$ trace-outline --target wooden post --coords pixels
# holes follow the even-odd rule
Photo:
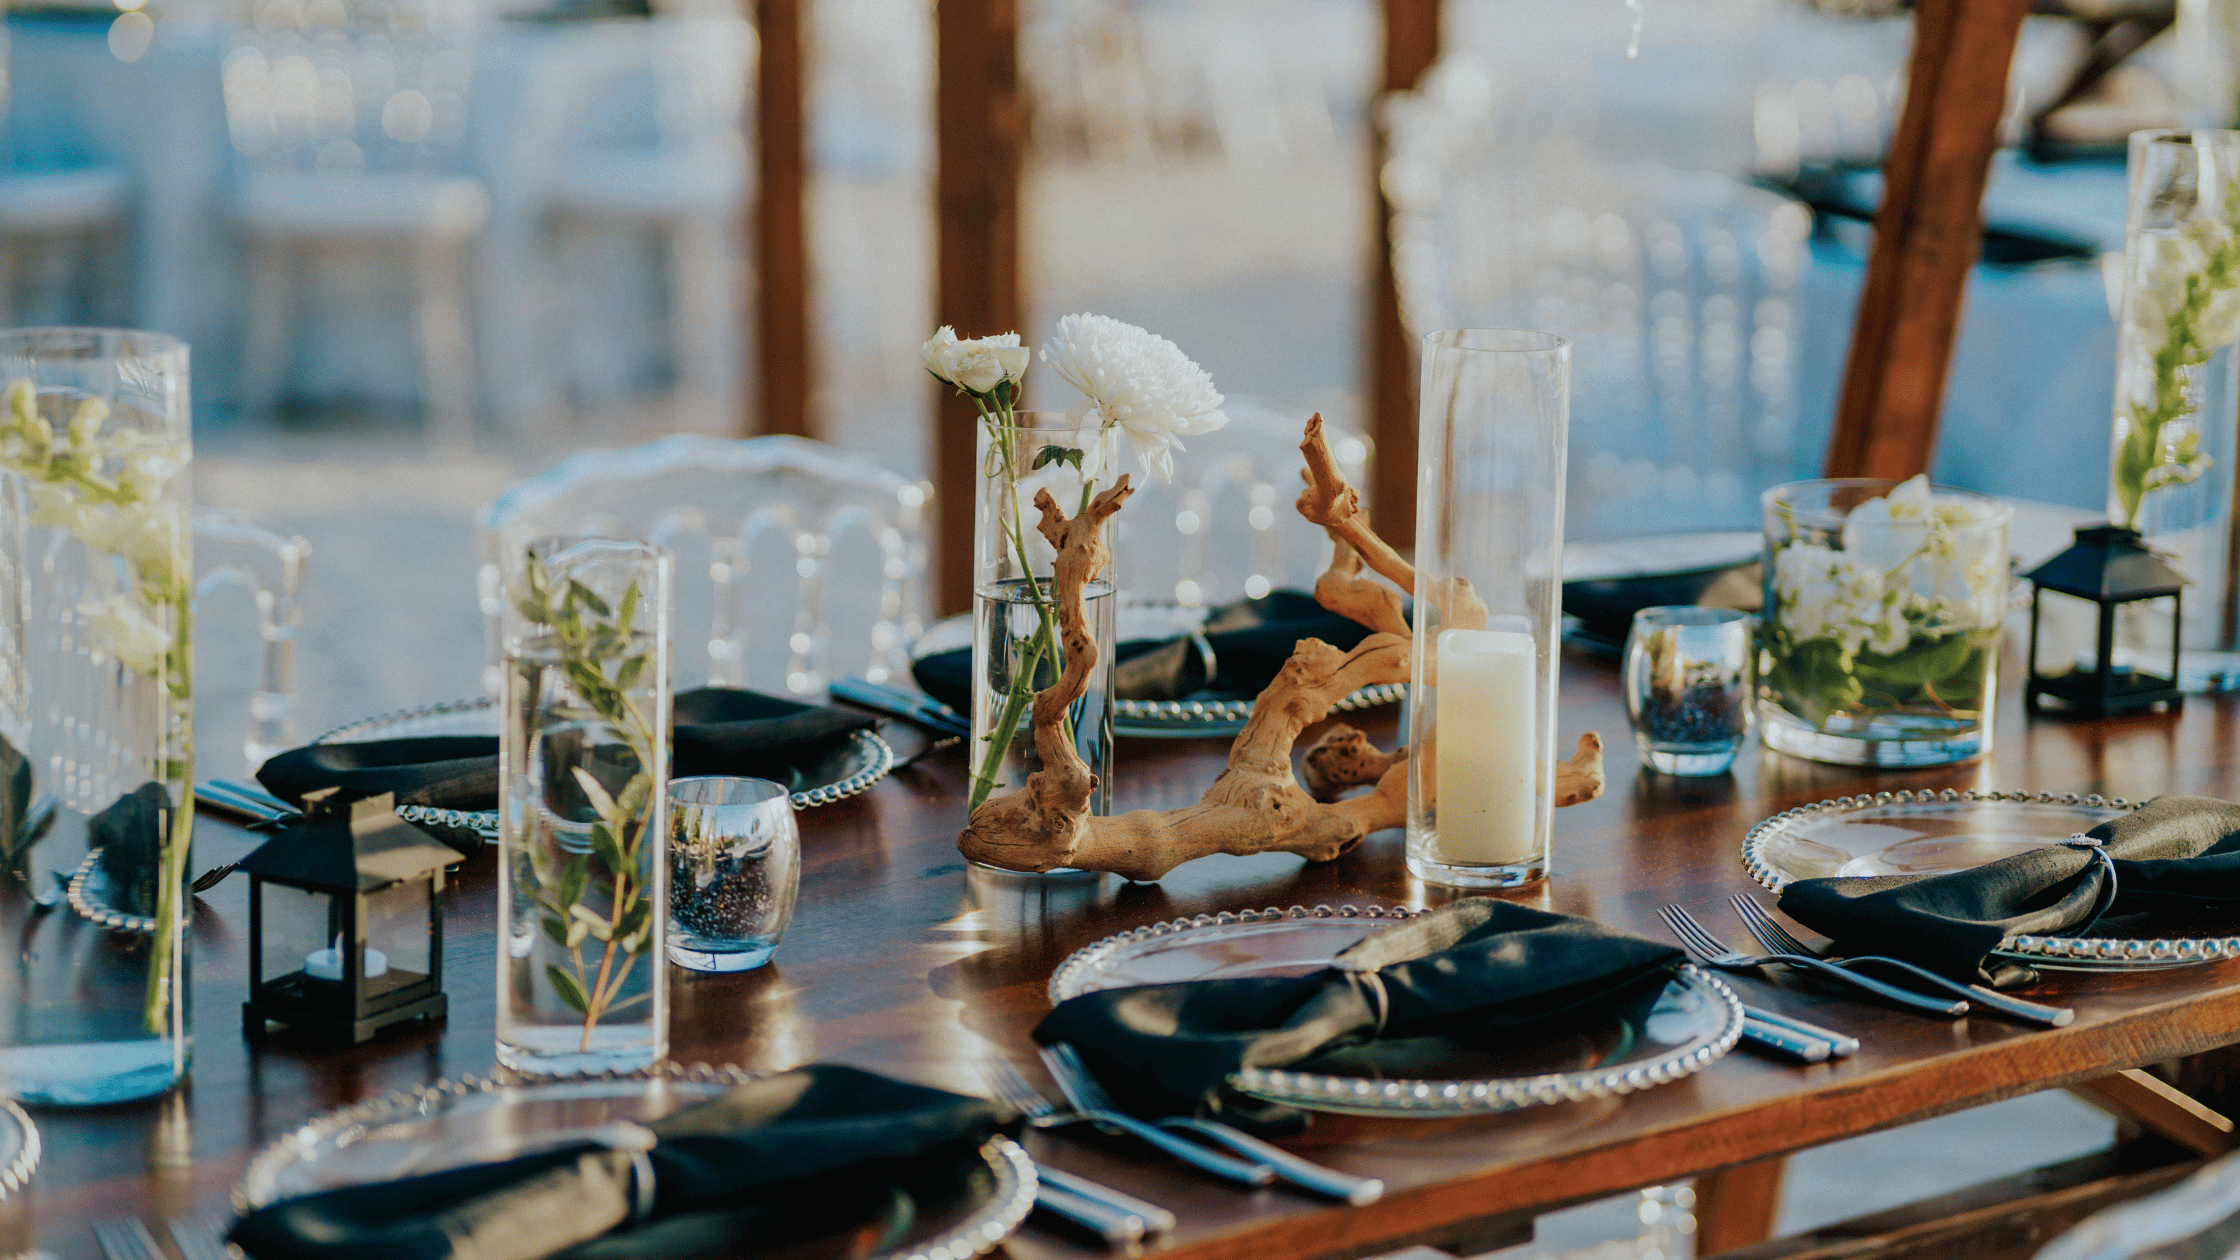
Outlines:
[[[761,416],[741,416],[739,429],[743,436],[759,432],[807,435],[811,373],[805,200],[806,182],[802,0],[756,0],[759,56],[756,138],[758,189],[753,230],[758,260],[755,295]]]
[[[953,325],[960,337],[969,338],[1023,330],[1020,266],[1020,190],[1027,119],[1017,71],[1017,0],[939,0],[937,7],[937,151],[938,309],[935,323]],[[937,498],[937,600],[941,614],[970,610],[977,415],[970,401],[943,389],[935,434]]]
[[[1392,266],[1389,218],[1381,187],[1381,172],[1388,155],[1381,133],[1373,130],[1371,182],[1375,211],[1374,255],[1370,264],[1369,375],[1367,392],[1376,457],[1371,510],[1375,532],[1397,547],[1412,547],[1414,531],[1417,436],[1416,366],[1400,316],[1396,279]],[[1411,90],[1439,55],[1440,0],[1384,0],[1385,49],[1383,91]]]
[[[1934,454],[1937,422],[1967,277],[1979,254],[1982,195],[2005,103],[2008,70],[2028,0],[1919,0],[1904,110],[1884,163],[1885,191],[1858,310],[1833,434],[1825,453],[1824,476],[1904,479],[1928,470]]]

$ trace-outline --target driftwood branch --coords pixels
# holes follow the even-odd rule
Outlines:
[[[1141,881],[1155,880],[1180,863],[1217,853],[1292,852],[1314,861],[1334,860],[1370,833],[1405,825],[1409,751],[1380,752],[1351,726],[1335,725],[1305,754],[1306,787],[1292,774],[1292,752],[1302,731],[1327,717],[1335,702],[1365,686],[1409,680],[1413,647],[1399,594],[1367,577],[1365,568],[1412,590],[1415,570],[1368,527],[1358,496],[1331,460],[1317,415],[1305,432],[1306,483],[1297,508],[1333,538],[1334,559],[1315,587],[1318,601],[1375,631],[1348,653],[1313,638],[1301,640],[1277,677],[1259,696],[1252,715],[1232,747],[1227,768],[1196,806],[1091,818],[1087,805],[1096,782],[1062,732],[1060,718],[1083,691],[1099,652],[1086,627],[1082,592],[1109,561],[1101,527],[1130,494],[1126,481],[1099,495],[1079,518],[1066,518],[1047,494],[1037,496],[1042,533],[1061,549],[1055,572],[1065,670],[1034,702],[1035,740],[1043,765],[1022,788],[982,804],[959,839],[966,857],[1015,870],[1040,871],[1063,866],[1110,871]],[[1570,759],[1556,766],[1556,805],[1576,804],[1601,794],[1601,741],[1589,732]],[[1464,582],[1435,597],[1444,627],[1483,627],[1487,610]],[[1342,793],[1365,785],[1369,792],[1341,800]]]

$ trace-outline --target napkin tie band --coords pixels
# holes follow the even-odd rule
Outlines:
[[[1341,956],[1332,963],[1338,969],[1346,973],[1358,992],[1374,997],[1375,1022],[1367,1037],[1372,1040],[1382,1035],[1391,1009],[1389,995],[1379,971],[1373,967],[1361,967],[1357,961]]]
[[[2092,911],[2083,923],[2068,930],[2065,934],[2075,936],[2086,936],[2112,905],[2118,893],[2118,874],[2113,860],[2101,839],[2079,832],[2063,842],[2063,846],[2090,852],[2097,858],[2103,877],[2101,888],[2096,896]]]
[[[651,1217],[656,1199],[656,1174],[648,1153],[642,1149],[634,1149],[629,1152],[631,1159],[631,1182],[633,1203],[630,1224],[635,1225],[645,1222]]]

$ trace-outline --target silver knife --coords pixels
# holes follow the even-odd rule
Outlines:
[[[1743,1038],[1755,1045],[1773,1050],[1804,1063],[1825,1062],[1831,1055],[1832,1049],[1830,1043],[1822,1039],[1804,1036],[1791,1030],[1746,1017],[1742,1033]]]

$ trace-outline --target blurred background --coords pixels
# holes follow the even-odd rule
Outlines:
[[[770,294],[755,252],[758,31],[729,0],[354,0],[9,0],[0,57],[0,324],[121,324],[180,334],[192,345],[198,498],[309,542],[291,702],[299,739],[369,713],[476,693],[475,511],[567,452],[676,434],[755,435],[765,371],[806,369],[808,434],[917,483],[935,478],[935,392],[915,353],[935,322],[935,12],[928,0],[817,0],[801,5],[807,261],[805,364],[759,363],[756,313]],[[1291,434],[1310,411],[1366,435],[1369,323],[1386,220],[1402,319],[1410,331],[1498,324],[1548,328],[1575,340],[1569,537],[1755,526],[1758,491],[1818,471],[1863,270],[1880,153],[1903,105],[1910,16],[1878,0],[1447,0],[1438,62],[1413,91],[1381,95],[1383,14],[1375,0],[1020,0],[1019,64],[1030,117],[1022,204],[1023,337],[1038,345],[1061,314],[1089,310],[1150,327],[1202,363],[1241,415]],[[2073,0],[2029,18],[2009,81],[2009,108],[1943,420],[1937,480],[2097,514],[2103,503],[2114,339],[2104,257],[2123,248],[2122,136],[2138,127],[2232,124],[2234,0]],[[1929,1144],[1829,1148],[1798,1161],[1783,1231],[2102,1145],[2109,1124],[2058,1093],[1956,1118]],[[214,725],[240,722],[258,649],[252,616],[203,621],[203,711]],[[1639,1237],[1631,1198],[1550,1225],[1540,1250],[1610,1243],[1612,1256],[1686,1244],[1669,1221]],[[1232,597],[1162,573],[1147,594],[1189,603]],[[1175,530],[1198,531],[1206,488],[1183,486]],[[1030,372],[1030,404],[1064,407],[1063,387]]]

